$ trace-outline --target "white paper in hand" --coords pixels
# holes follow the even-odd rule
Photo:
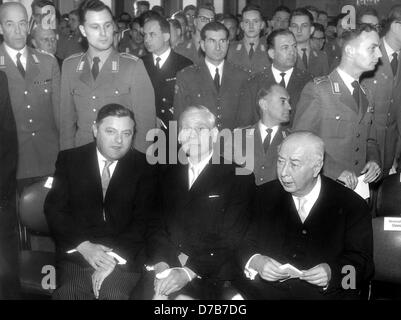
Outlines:
[[[364,182],[365,175],[362,175],[358,177],[358,183],[354,191],[364,199],[366,199],[370,197],[369,184]]]
[[[288,264],[281,265],[279,268],[283,271],[289,274],[290,278],[300,278],[298,277],[302,276],[302,271],[301,271],[295,267],[290,264],[286,263]]]

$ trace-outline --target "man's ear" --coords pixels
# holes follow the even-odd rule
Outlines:
[[[244,23],[242,22],[240,22],[240,28],[243,32],[244,30]]]
[[[266,26],[266,24],[264,20],[262,20],[261,24],[261,28],[259,29],[263,30],[264,30],[264,29]]]
[[[171,37],[170,33],[163,33],[163,36],[164,42],[169,42]]]
[[[355,48],[349,44],[347,44],[344,49],[344,51],[346,54],[346,55],[351,57],[353,56],[355,52]]]
[[[275,52],[275,50],[271,48],[267,51],[269,57],[273,60],[274,60]]]
[[[314,32],[315,30],[315,27],[313,26],[311,26],[310,33],[311,36]]]
[[[92,131],[95,138],[97,138],[97,133],[98,131],[97,124],[93,124],[92,127]]]
[[[87,37],[84,26],[83,25],[79,25],[79,29],[81,33],[84,37]]]
[[[3,35],[4,33],[3,34],[3,29],[1,23],[0,24],[0,34]]]
[[[205,42],[206,41],[202,40],[200,42],[201,49],[205,52]]]

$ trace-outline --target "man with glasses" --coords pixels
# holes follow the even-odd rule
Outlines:
[[[316,51],[322,51],[324,47],[326,38],[325,37],[324,27],[321,24],[317,23],[313,23],[314,31],[311,36],[310,41],[311,48]]]
[[[210,22],[201,30],[201,45],[202,49],[205,53],[205,58],[197,65],[187,67],[177,73],[177,77],[174,100],[174,117],[177,121],[181,114],[188,105],[202,105],[208,108],[216,117],[216,125],[219,130],[226,129],[233,129],[240,126],[244,126],[252,124],[252,109],[247,105],[241,105],[238,100],[243,92],[248,77],[248,73],[230,62],[225,60],[228,48],[228,30],[223,24],[216,22]]]
[[[195,14],[194,25],[195,31],[192,35],[192,39],[185,41],[177,46],[175,50],[178,54],[182,55],[193,61],[194,64],[199,64],[204,58],[204,52],[203,52],[200,44],[201,38],[201,31],[204,26],[209,23],[214,21],[215,15],[215,11],[213,6],[209,5],[202,5],[197,7]]]
[[[270,66],[270,64],[266,52],[265,37],[261,38],[260,34],[265,25],[260,8],[254,5],[247,5],[242,11],[242,20],[240,26],[244,33],[244,38],[240,41],[232,43],[229,49],[227,60],[246,69],[251,75],[262,71]]]
[[[400,142],[401,120],[399,117],[401,101],[401,65],[400,61],[401,41],[401,5],[397,5],[391,9],[388,15],[388,19],[384,29],[385,33],[384,37],[380,40],[380,48],[382,55],[380,62],[375,70],[369,73],[364,74],[362,83],[371,90],[373,97],[373,101],[375,108],[375,116],[373,120],[377,130],[377,139],[381,152],[383,168],[383,174],[387,175],[393,165],[396,154],[396,147],[397,141]]]
[[[291,12],[289,8],[285,6],[278,6],[275,10],[272,18],[271,23],[273,30],[283,29],[287,29],[289,26],[289,20]]]
[[[312,14],[307,10],[303,8],[300,8],[293,11],[290,20],[290,25],[289,29],[293,32],[297,42],[298,57],[297,62],[297,66],[299,69],[306,70],[315,77],[326,75],[329,73],[329,65],[327,56],[325,52],[315,50],[311,48],[310,39],[314,31]]]
[[[357,20],[358,23],[361,24],[363,23],[372,25],[377,31],[379,34],[381,29],[379,18],[377,11],[373,8],[368,8],[361,12]]]

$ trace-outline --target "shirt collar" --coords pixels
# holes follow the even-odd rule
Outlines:
[[[195,168],[195,170],[198,174],[199,175],[203,170],[209,162],[213,155],[213,151],[212,151],[209,156],[204,159],[196,164],[191,163],[190,159],[188,157],[188,164],[189,162],[188,170],[190,170],[190,168]]]
[[[100,153],[100,152],[98,148],[96,148],[97,153],[97,157],[99,169],[100,171],[100,175],[102,175],[102,172],[106,162],[104,161],[111,161],[107,159]],[[109,168],[110,170],[110,174],[112,175],[116,166],[118,162],[118,160],[114,160],[116,161],[113,161]]]
[[[339,75],[344,82],[347,87],[351,93],[352,94],[354,89],[352,85],[352,84],[354,81],[358,81],[359,80],[354,78],[343,70],[338,67],[337,69],[336,69]]]
[[[156,65],[156,58],[159,57],[161,59],[159,63],[160,67],[162,67],[168,58],[170,54],[171,50],[170,46],[165,52],[158,56],[159,55],[152,54],[153,56],[154,65]]]
[[[23,58],[27,58],[27,49],[26,45],[23,49],[19,50],[16,50],[10,47],[5,43],[4,42],[4,46],[6,50],[6,51],[13,60],[16,61],[16,57],[17,53],[21,53]]]
[[[305,210],[309,213],[313,206],[317,200],[319,196],[321,189],[321,179],[320,174],[317,178],[316,184],[315,185],[309,193],[303,197],[297,197],[293,195],[292,196],[292,197],[297,208],[298,204],[298,200],[299,198],[303,198],[307,201],[305,205],[306,206]]]
[[[268,133],[267,134],[267,129],[269,129],[266,125],[261,122],[263,121],[259,121],[258,123],[260,132],[261,133],[262,141],[264,141],[264,140]],[[275,125],[277,126],[270,127],[271,130],[272,128],[271,138],[271,142],[279,129],[279,125]]]
[[[271,67],[273,75],[277,83],[280,83],[281,81],[281,77],[280,73],[284,72],[287,74],[284,76],[284,80],[287,87],[290,78],[293,72],[294,68],[294,67],[291,68],[286,71],[281,71],[274,67],[272,63]]]
[[[221,81],[223,73],[224,60],[217,66],[211,63],[205,58],[205,62],[207,67],[208,67],[209,71],[212,76],[213,79],[214,77],[216,72],[216,68],[218,68],[220,77],[220,81]]]
[[[392,56],[394,52],[397,52],[398,55],[400,53],[391,48],[391,47],[386,41],[384,36],[383,39],[383,44],[386,52],[388,56],[390,62],[391,62],[393,58]]]
[[[98,57],[100,59],[99,64],[99,70],[100,70],[108,58],[109,58],[113,51],[113,49],[109,50],[111,51],[108,50],[100,52],[92,56],[88,51],[88,59],[91,67],[93,64],[93,59],[94,57]]]

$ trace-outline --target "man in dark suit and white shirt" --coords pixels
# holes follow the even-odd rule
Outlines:
[[[252,299],[339,299],[347,297],[355,297],[361,284],[368,280],[373,273],[373,242],[371,218],[366,202],[352,191],[320,174],[324,159],[324,143],[320,138],[309,132],[297,132],[287,137],[279,148],[277,167],[278,180],[263,185],[256,193],[253,224],[249,229],[239,253],[241,265],[248,280],[239,280],[238,287],[246,297]],[[300,271],[297,277],[289,278],[288,269],[282,269],[287,262]],[[343,279],[348,275],[348,281]]]
[[[92,131],[97,141],[74,149],[59,152],[53,186],[45,201],[44,209],[50,229],[56,241],[58,286],[52,298],[61,299],[128,299],[141,276],[141,272],[146,261],[145,248],[151,224],[155,211],[153,210],[155,189],[153,169],[146,161],[145,155],[131,148],[135,125],[133,112],[117,103],[104,106],[99,112]],[[113,253],[126,260],[127,264],[117,265]]]
[[[163,225],[163,230],[166,240],[158,245],[154,254],[158,278],[155,284],[155,294],[164,295],[172,299],[178,295],[184,295],[198,299],[221,299],[227,282],[232,279],[235,272],[233,255],[248,224],[250,204],[254,190],[253,175],[237,175],[239,167],[233,164],[225,164],[219,153],[214,151],[218,134],[215,117],[205,106],[187,107],[180,117],[179,141],[182,145],[182,150],[187,156],[182,157],[180,163],[171,167],[162,180],[161,186]]]

